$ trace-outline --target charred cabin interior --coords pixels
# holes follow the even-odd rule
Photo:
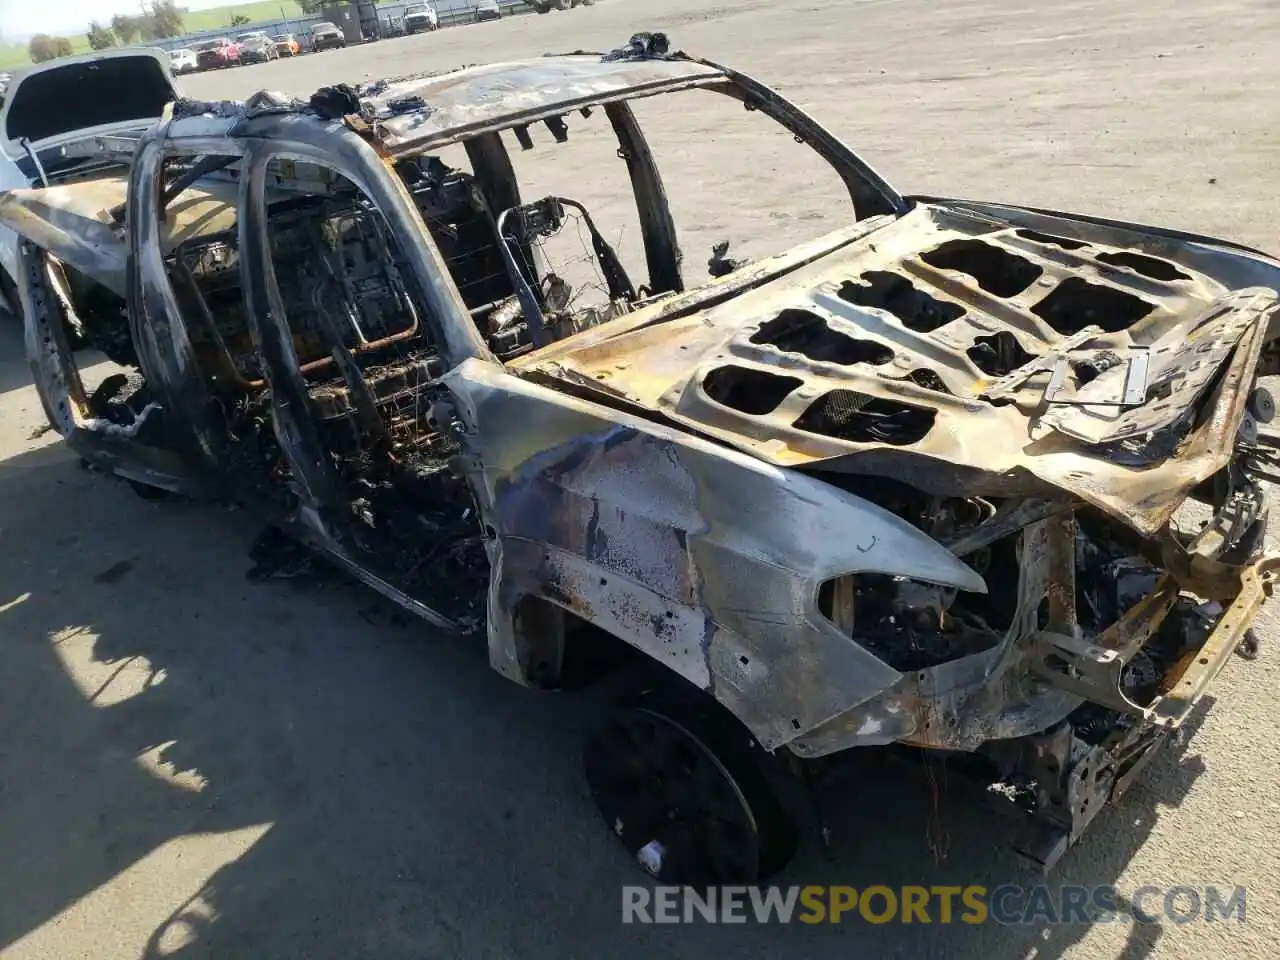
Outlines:
[[[349,548],[351,558],[388,583],[458,622],[478,622],[488,576],[480,523],[467,488],[449,462],[459,452],[456,439],[434,417],[435,381],[444,371],[395,237],[374,204],[349,181],[330,171],[282,161],[271,173],[295,195],[268,204],[271,266],[318,441],[327,456],[333,509],[326,519]],[[484,189],[474,174],[425,155],[401,161],[396,166],[480,331],[498,358],[510,358],[534,348],[534,339],[559,337],[622,313],[639,297],[585,208],[561,197],[500,208],[490,197],[519,201],[513,181]],[[179,246],[168,259],[171,280],[225,419],[231,485],[246,495],[279,499],[289,491],[288,467],[273,434],[269,391],[247,319],[235,228]],[[550,263],[543,243],[565,229],[587,233],[606,296],[588,304]],[[299,197],[298,183],[313,185]]]
[[[487,574],[479,517],[463,480],[450,465],[459,444],[434,417],[435,381],[444,371],[396,237],[374,201],[338,171],[313,163],[277,158],[268,165],[264,225],[269,255],[267,302],[288,329],[287,345],[309,416],[302,432],[324,452],[315,472],[324,496],[322,519],[360,567],[458,623],[480,622]],[[674,224],[660,202],[664,190],[629,104],[582,110],[579,124],[624,161],[622,185],[633,189],[646,275],[633,277],[609,238],[619,232],[570,196],[553,194],[525,203],[512,154],[570,139],[566,119],[479,136],[442,150],[403,157],[393,163],[478,330],[497,359],[506,361],[684,290],[685,283]],[[263,333],[248,314],[250,271],[241,247],[246,235],[237,195],[246,163],[239,155],[171,153],[163,159],[160,225],[168,223],[176,240],[165,247],[166,277],[215,409],[221,486],[237,499],[262,505],[277,520],[297,514],[297,480],[273,419],[273,385],[264,366]],[[68,295],[49,304],[62,311],[71,345],[96,348],[127,371],[107,377],[86,399],[87,412],[145,446],[181,450],[184,425],[168,421],[141,371],[125,298],[56,261],[50,274]],[[850,340],[814,345],[851,361],[860,344]],[[725,261],[708,264],[709,276],[722,274]]]

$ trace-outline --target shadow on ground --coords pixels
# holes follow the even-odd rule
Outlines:
[[[4,358],[0,365],[0,395],[31,385],[31,375],[25,359],[25,346],[21,321],[0,307],[0,358]],[[32,404],[39,404],[38,399],[33,392],[31,399]]]
[[[200,891],[150,933],[148,956],[382,957],[699,956],[728,948],[743,956],[906,955],[1054,957],[1083,934],[1083,927],[870,926],[857,920],[838,927],[639,927],[620,924],[621,886],[639,879],[599,822],[577,772],[578,740],[601,706],[594,694],[558,695],[525,692],[489,672],[481,645],[434,636],[421,625],[395,626],[381,602],[357,587],[316,590],[246,580],[247,549],[255,530],[244,515],[205,505],[142,502],[121,483],[83,470],[72,455],[54,445],[0,463],[0,526],[5,544],[40,544],[39,550],[0,552],[0,636],[5,648],[0,705],[0,945],[20,939],[176,837],[268,825],[247,853],[213,872]],[[925,840],[933,806],[922,783],[894,772],[858,787],[836,823],[834,863],[808,845],[780,882],[865,885],[1033,883],[1037,875],[1004,848],[990,815],[945,791],[938,808],[950,847],[939,864]],[[1161,773],[1097,823],[1089,855],[1069,858],[1054,883],[1113,883],[1165,807],[1176,806],[1200,769],[1167,755]],[[1132,926],[1123,958],[1145,957],[1164,931],[1158,926]]]

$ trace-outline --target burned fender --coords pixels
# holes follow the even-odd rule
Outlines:
[[[817,608],[818,588],[824,581],[847,573],[875,571],[977,592],[987,589],[981,577],[939,544],[891,513],[811,477],[788,471],[700,439],[595,405],[516,377],[491,364],[469,360],[445,376],[466,453],[465,468],[483,513],[492,565],[488,638],[494,669],[521,683],[530,679],[516,612],[523,598],[544,598],[623,639],[722,701],[772,750],[842,712],[896,684],[901,675],[843,634]]]

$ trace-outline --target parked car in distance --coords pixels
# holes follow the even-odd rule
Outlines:
[[[180,48],[169,51],[170,68],[173,74],[180,75],[194,72],[199,69],[196,52],[190,48]]]
[[[502,10],[497,0],[479,0],[476,7],[474,15],[474,21],[478,23],[488,20],[502,19]]]
[[[592,6],[596,0],[523,0],[527,5],[533,7],[538,14],[546,14],[556,10],[568,10],[583,6]]]
[[[207,41],[196,46],[198,70],[205,70],[222,68],[239,65],[241,61],[240,48],[231,40],[225,36]]]
[[[320,22],[312,26],[310,31],[312,48],[314,52],[320,52],[327,49],[334,49],[345,48],[347,44],[346,37],[337,26],[330,22]]]
[[[278,57],[294,57],[300,55],[302,51],[301,45],[297,39],[293,34],[283,34],[272,38],[276,48]]]
[[[252,63],[267,62],[278,58],[279,54],[275,42],[264,32],[258,31],[244,34],[237,37],[236,42],[240,51],[240,58],[242,63]]]
[[[436,31],[439,26],[439,18],[436,10],[431,5],[416,5],[406,8],[403,19],[405,33],[411,35],[420,32]]]

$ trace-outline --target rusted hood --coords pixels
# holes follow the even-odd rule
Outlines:
[[[641,314],[618,322],[610,336],[593,330],[527,358],[521,366],[531,374],[575,383],[651,411],[779,465],[897,477],[923,489],[945,494],[1067,491],[1149,534],[1161,528],[1192,486],[1219,470],[1230,456],[1280,280],[1276,264],[1211,245],[1122,227],[1015,211],[926,204],[801,269],[702,311],[654,323]]]

